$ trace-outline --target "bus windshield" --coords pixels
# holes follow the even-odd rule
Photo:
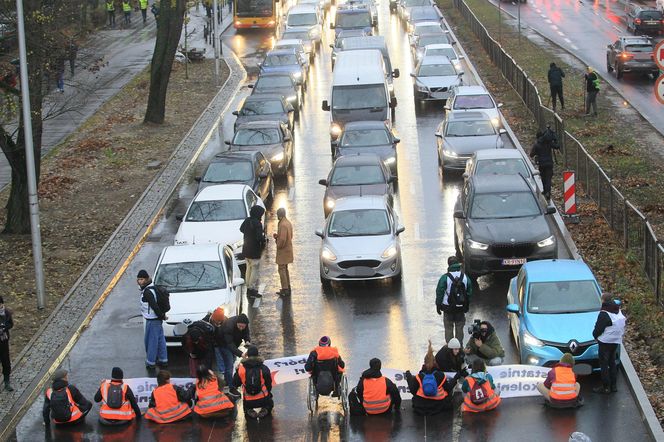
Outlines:
[[[269,17],[273,15],[274,8],[273,7],[273,0],[236,0],[236,4],[237,6],[235,15],[239,17]]]

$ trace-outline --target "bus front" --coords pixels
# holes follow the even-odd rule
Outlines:
[[[234,25],[235,29],[249,29],[253,28],[260,29],[266,28],[273,29],[276,27],[278,19],[277,0],[234,0]]]

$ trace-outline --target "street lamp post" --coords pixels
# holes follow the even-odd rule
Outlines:
[[[219,86],[219,45],[217,17],[217,0],[213,0],[213,41],[215,64],[215,81],[217,86]]]

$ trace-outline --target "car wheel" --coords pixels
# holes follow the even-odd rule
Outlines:
[[[623,75],[623,74],[622,70],[618,68],[617,63],[614,68],[616,72],[616,78],[618,79],[622,79]]]
[[[323,277],[322,271],[320,275],[320,280],[321,284],[324,289],[329,289],[331,286],[331,281]]]
[[[613,68],[610,63],[608,55],[607,57],[606,66],[607,70],[609,73],[613,71]]]

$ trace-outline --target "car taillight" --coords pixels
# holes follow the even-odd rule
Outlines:
[[[622,58],[626,60],[633,58],[633,55],[625,52],[623,52],[620,54],[621,58]]]
[[[636,25],[640,25],[641,23],[641,19],[637,18],[636,20],[635,18],[635,23]]]

